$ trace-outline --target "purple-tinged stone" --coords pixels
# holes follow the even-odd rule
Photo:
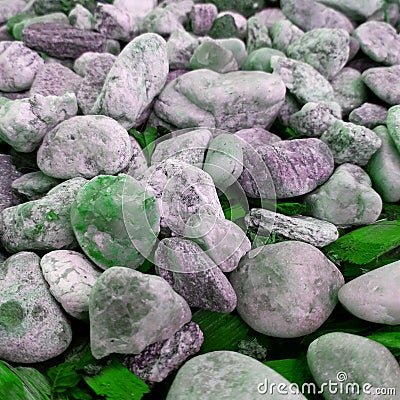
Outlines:
[[[195,354],[199,351],[204,339],[204,335],[197,324],[193,322],[190,322],[185,325],[170,338],[164,341],[160,341],[150,345],[137,355],[129,355],[124,358],[123,363],[131,372],[143,380],[149,382],[161,382],[174,370],[180,367],[188,357]]]
[[[22,174],[18,172],[13,164],[12,164],[10,156],[2,154],[0,154],[0,211],[6,208],[11,207],[20,203],[17,197],[13,194],[12,189],[12,183],[15,179],[19,178]]]
[[[104,52],[106,45],[106,37],[100,34],[90,31],[77,28],[63,24],[51,23],[36,23],[25,28],[22,34],[22,39],[25,44],[35,50],[44,52],[51,56],[63,59],[68,58],[76,59],[86,52]]]
[[[275,143],[282,140],[280,137],[260,127],[255,126],[255,127],[247,129],[243,129],[236,132],[234,134],[246,143],[241,145],[245,148],[246,144],[255,147],[262,145],[267,145]]]
[[[223,273],[207,254],[203,251],[199,245],[189,240],[176,237],[163,239],[159,244],[155,254],[155,263],[157,267],[159,275],[167,281],[175,291],[179,294],[187,301],[190,306],[212,311],[217,312],[232,312],[236,306],[236,295],[228,280]]]
[[[190,22],[192,31],[195,35],[202,36],[206,35],[211,28],[218,14],[218,9],[214,4],[208,3],[203,3],[199,4],[195,4],[191,12],[190,18]]]
[[[355,109],[350,113],[349,117],[349,121],[355,124],[364,126],[370,129],[372,129],[380,125],[385,125],[387,113],[388,109],[382,106],[370,103],[365,103],[360,107]]]
[[[178,77],[190,71],[186,70],[178,69],[179,70],[170,71],[168,74],[165,86],[172,81]]]

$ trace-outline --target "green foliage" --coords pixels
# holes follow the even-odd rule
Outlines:
[[[396,204],[393,204],[383,203],[382,211],[380,216],[379,219],[396,220],[400,220],[400,205]]]
[[[51,368],[46,372],[51,381],[51,391],[54,396],[69,392],[72,388],[76,387],[82,378],[80,374],[76,371],[75,363],[66,362]]]
[[[310,372],[308,368],[306,360],[303,358],[301,359],[289,359],[273,360],[264,362],[264,364],[271,368],[280,374],[290,382],[297,384],[301,389],[301,385],[305,383],[312,382],[312,377]]]
[[[243,206],[239,203],[237,199],[228,199],[228,197],[224,194],[219,195],[219,199],[225,218],[229,220],[234,221],[245,217],[246,213],[246,211]]]
[[[129,130],[129,134],[130,134],[134,137],[146,154],[146,156],[150,159],[153,152],[155,148],[155,143],[154,143],[158,136],[158,133],[156,128],[151,127],[147,127],[143,133],[140,132],[133,128]]]
[[[288,216],[292,216],[306,213],[307,209],[307,206],[303,204],[299,203],[278,203],[276,206],[276,210],[277,212]]]
[[[285,132],[287,136],[288,137],[284,138],[289,140],[303,138],[303,136],[297,133],[294,129],[290,127],[286,127],[285,130]]]
[[[367,336],[368,338],[376,341],[387,347],[395,356],[400,356],[400,326],[395,327],[391,327],[392,331],[388,331],[389,327],[385,327],[383,331],[376,331],[371,334]]]
[[[27,19],[31,19],[33,17],[29,14],[25,13],[21,13],[12,17],[7,20],[6,29],[8,33],[16,39],[19,40],[21,40],[14,36],[13,29],[14,31],[14,26],[20,22]]]

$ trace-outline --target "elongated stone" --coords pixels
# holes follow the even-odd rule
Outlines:
[[[9,207],[11,207],[20,203],[19,199],[13,192],[12,187],[13,181],[19,178],[21,174],[12,163],[12,159],[9,155],[0,154],[0,211]]]
[[[398,106],[391,107],[388,111],[386,121],[387,126],[389,134],[391,137],[398,151],[400,151],[400,105],[396,105]]]
[[[128,268],[115,266],[104,272],[96,282],[90,294],[89,303],[91,351],[94,357],[99,359],[112,353],[133,354],[139,354],[148,346],[156,342],[165,340],[171,337],[191,319],[191,311],[185,300],[176,293],[172,289],[164,279],[153,275],[146,275]]]
[[[135,269],[143,262],[143,258],[149,255],[159,232],[159,215],[155,202],[155,198],[146,191],[142,184],[128,175],[121,174],[117,176],[101,175],[92,179],[79,191],[71,208],[71,223],[80,246],[89,258],[101,268],[105,269],[118,265]]]
[[[218,9],[214,4],[208,3],[202,3],[198,4],[195,4],[191,12],[190,17],[190,25],[191,29],[195,35],[202,36],[206,35],[211,28],[215,19],[216,19],[218,13]]]
[[[235,133],[235,136],[239,137],[242,141],[242,148],[246,148],[246,146],[250,146],[257,147],[260,145],[267,145],[272,144],[276,142],[281,141],[280,137],[260,127],[253,127],[255,128],[244,129],[240,130]]]
[[[387,348],[373,340],[360,336],[342,332],[334,332],[323,335],[310,344],[307,354],[308,365],[315,381],[322,388],[323,395],[326,400],[336,400],[338,395],[328,390],[329,386],[337,388],[343,386],[347,389],[339,396],[344,400],[349,400],[356,397],[363,398],[395,399],[399,395],[375,395],[377,389],[391,389],[398,394],[400,390],[400,368],[398,362]],[[356,392],[358,386],[359,392]]]
[[[239,266],[230,276],[230,281],[236,292],[238,301],[237,309],[242,318],[255,330],[265,335],[286,338],[299,337],[316,331],[330,315],[336,305],[339,288],[344,284],[344,279],[339,270],[317,249],[309,244],[296,241],[286,241],[253,249],[241,260]]]
[[[247,42],[247,51],[250,53],[258,49],[271,47],[272,45],[268,27],[262,22],[264,22],[260,16],[256,15],[247,20],[246,34]]]
[[[56,186],[61,183],[58,179],[53,178],[46,175],[40,171],[36,171],[25,174],[16,179],[12,183],[12,190],[20,196],[24,197],[29,200],[36,200],[43,197],[50,190]]]
[[[57,356],[66,350],[72,339],[72,332],[70,324],[60,307],[50,293],[47,284],[42,275],[40,268],[40,259],[36,254],[29,252],[21,252],[10,257],[1,265],[0,280],[0,357],[5,360],[20,363],[35,363],[45,361]]]
[[[189,240],[180,238],[167,238],[162,240],[159,244],[155,254],[155,262],[159,275],[169,283],[174,290],[184,298],[191,307],[197,307],[201,309],[217,312],[231,312],[236,306],[236,295],[230,283],[223,273],[207,254],[204,252],[198,244]]]
[[[339,235],[336,226],[329,222],[309,217],[301,216],[295,216],[291,217],[265,209],[257,209],[253,208],[245,218],[250,228],[254,230],[259,234],[267,236],[273,233],[280,237],[305,242],[317,247],[323,247],[337,240]]]
[[[106,44],[106,40],[103,35],[91,31],[79,29],[68,25],[56,23],[45,23],[41,22],[30,25],[23,30],[22,37],[22,41],[29,47],[37,51],[42,51],[51,56],[62,59],[67,58],[75,59],[86,52],[104,52]]]
[[[113,118],[127,129],[135,126],[136,122],[142,113],[146,108],[160,92],[164,86],[168,72],[168,60],[165,40],[158,35],[152,33],[142,35],[132,40],[124,49],[117,58],[106,79],[103,88],[96,101],[91,112],[93,114],[102,114]]]

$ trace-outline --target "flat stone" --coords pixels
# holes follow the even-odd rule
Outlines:
[[[363,398],[380,398],[395,399],[398,395],[373,395],[374,391],[378,388],[394,388],[396,394],[400,391],[400,367],[395,358],[385,346],[373,340],[360,336],[342,332],[332,332],[319,337],[310,344],[307,354],[307,362],[314,379],[321,388],[324,384],[323,396],[327,400],[334,400],[338,396],[326,390],[329,384],[337,388],[343,385],[348,388],[346,394],[341,395],[342,400],[349,400],[356,397]],[[356,392],[357,386],[360,391]]]
[[[400,37],[397,33],[395,28],[385,22],[373,21],[369,21],[362,24],[354,30],[353,35],[359,42],[362,51],[373,60],[388,65],[400,64]]]
[[[117,265],[136,269],[150,253],[159,232],[159,213],[156,207],[155,198],[145,190],[142,184],[128,175],[121,174],[117,176],[103,175],[97,176],[90,181],[79,191],[71,208],[71,223],[79,245],[89,258],[101,268],[106,269]]]
[[[320,3],[337,10],[341,12],[347,16],[352,20],[356,21],[360,21],[364,20],[378,10],[379,10],[382,5],[381,0],[352,0],[351,2],[344,0],[316,0]]]
[[[30,88],[37,73],[44,64],[44,61],[38,54],[27,47],[21,42],[3,41],[5,42],[0,42],[0,90],[6,92],[17,92],[26,90]]]
[[[223,272],[230,272],[236,269],[240,260],[251,248],[251,244],[244,231],[237,225],[233,222],[227,219],[223,219],[210,215],[200,213],[190,217],[185,227],[184,236],[194,242],[196,242]]]
[[[276,22],[271,28],[269,32],[272,39],[272,47],[282,52],[286,53],[289,46],[300,38],[304,33],[303,31],[290,21],[286,19],[281,19]]]
[[[75,248],[77,244],[70,220],[70,212],[71,206],[77,192],[87,181],[81,178],[76,178],[62,183],[49,191],[47,195],[38,200],[32,201],[2,210],[1,216],[0,229],[2,245],[11,253],[26,250],[49,251],[61,249],[68,249]]]
[[[86,52],[74,61],[73,69],[79,76],[85,77],[90,71],[92,67],[91,63],[97,60],[101,60],[100,63],[105,69],[108,68],[108,65],[113,65],[116,59],[116,56],[108,53],[104,53]]]
[[[151,33],[142,35],[132,40],[124,49],[118,57],[113,66],[108,74],[102,89],[91,112],[93,114],[100,114],[108,116],[114,119],[127,129],[132,128],[142,113],[153,100],[160,92],[164,86],[168,72],[168,60],[165,40],[161,37]]]
[[[113,119],[99,115],[77,116],[61,123],[46,135],[38,151],[37,158],[38,165],[42,172],[54,178],[67,179],[78,177],[91,178],[103,174],[116,174],[128,165],[131,158],[131,144],[128,132]]]
[[[37,51],[41,51],[51,56],[56,57],[61,59],[68,58],[76,59],[85,52],[103,52],[105,49],[106,41],[104,36],[98,33],[73,27],[65,24],[53,23],[44,23],[43,22],[33,24],[25,28],[22,34],[22,41],[29,47]]]
[[[281,78],[277,76],[258,71],[240,71],[221,74],[208,70],[195,70],[180,76],[164,88],[155,103],[154,110],[155,116],[169,124],[178,128],[190,128],[197,126],[213,127],[234,132],[238,130],[255,126],[269,127],[275,119],[284,100],[285,88]]]
[[[260,127],[255,127],[247,129],[243,129],[235,132],[235,136],[239,137],[242,141],[242,147],[246,147],[246,145],[251,146],[257,147],[260,145],[267,145],[272,144],[276,142],[281,141],[280,137]]]
[[[77,94],[82,78],[71,70],[57,63],[51,63],[49,64],[45,64],[38,72],[34,80],[30,91],[30,95],[39,94],[46,96],[61,96],[67,93],[73,93]]]
[[[189,357],[195,354],[199,351],[204,339],[204,335],[197,324],[193,322],[189,322],[180,329],[170,338],[164,341],[155,343],[150,345],[137,355],[129,355],[124,358],[123,363],[131,372],[141,379],[148,382],[161,382],[173,371],[180,367]]]
[[[320,73],[307,63],[279,56],[272,56],[271,61],[271,65],[273,72],[281,77],[285,84],[287,89],[295,96],[300,103],[304,104],[308,102],[330,101],[334,101],[334,93],[331,85]]]
[[[392,107],[388,110],[386,122],[389,134],[391,137],[398,151],[400,151],[400,105],[397,105]]]
[[[349,123],[344,122],[340,120],[336,120],[332,126],[322,134],[321,139],[324,142],[328,145],[333,155],[336,164],[341,164],[349,162],[362,166],[366,165],[371,157],[381,146],[381,140],[373,131],[365,127]]]
[[[370,129],[373,129],[378,126],[386,124],[387,109],[383,106],[367,102],[352,111],[349,116],[349,121],[355,124],[364,126]]]
[[[339,73],[346,64],[349,58],[349,42],[350,40],[348,32],[342,29],[337,29],[319,28],[310,31],[301,36],[287,48],[287,53],[290,58],[305,62],[312,66],[326,78],[329,80]]]
[[[72,332],[70,324],[60,307],[49,291],[40,269],[40,259],[36,254],[29,252],[21,252],[10,257],[1,265],[0,284],[1,293],[0,300],[0,357],[5,360],[17,363],[36,363],[46,361],[59,355],[67,349],[72,339]]]
[[[148,346],[156,342],[163,341],[170,338],[191,319],[191,311],[185,300],[176,293],[172,289],[165,280],[157,276],[144,274],[128,268],[115,266],[104,272],[96,282],[90,294],[89,303],[91,352],[95,358],[100,359],[112,353],[129,354],[139,354]]]
[[[268,27],[264,23],[263,19],[259,16],[255,15],[247,20],[246,34],[247,42],[247,51],[250,53],[258,49],[271,47],[272,44],[270,36]]]
[[[232,400],[261,400],[267,398],[262,391],[268,390],[265,386],[261,386],[261,393],[256,389],[266,382],[272,382],[278,386],[282,385],[289,388],[291,384],[286,379],[269,367],[251,357],[238,353],[230,351],[214,351],[206,354],[194,357],[183,365],[176,376],[168,393],[167,400],[187,400],[191,398],[196,399],[208,400],[228,398]],[[284,397],[289,400],[305,400],[306,398],[301,394],[293,394],[289,392]]]
[[[168,282],[171,287],[186,300],[189,306],[211,311],[227,313],[233,311],[236,306],[236,295],[230,283],[223,273],[207,254],[204,252],[198,244],[189,240],[176,237],[163,239],[159,244],[155,254],[155,264],[159,275]]]
[[[191,12],[190,17],[190,25],[192,32],[196,35],[200,36],[204,36],[208,33],[212,26],[214,21],[217,17],[218,11],[217,7],[213,4],[209,3],[201,3],[199,4],[195,4]]]
[[[0,211],[6,208],[11,207],[20,203],[18,197],[13,193],[12,188],[13,181],[20,177],[21,174],[12,163],[12,159],[9,155],[0,154]]]
[[[248,226],[258,234],[265,236],[269,236],[271,234],[275,234],[279,237],[308,243],[316,247],[324,247],[338,239],[339,235],[336,226],[329,222],[310,217],[302,216],[288,216],[265,209],[259,208],[260,209],[252,208],[246,218]]]
[[[69,23],[73,26],[80,29],[93,30],[94,26],[94,17],[92,13],[88,9],[84,7],[80,4],[77,4],[70,12],[68,15]]]
[[[244,62],[242,68],[243,70],[252,71],[262,71],[270,73],[274,72],[273,71],[271,65],[271,60],[272,56],[279,56],[286,57],[281,51],[270,48],[261,48],[251,52]]]
[[[377,220],[382,210],[382,201],[379,195],[371,188],[372,184],[368,175],[358,166],[346,163],[338,167],[328,181],[315,191],[306,196],[304,200],[308,208],[308,214],[316,218],[325,220],[339,226],[362,225],[367,225],[371,224]]]
[[[90,292],[96,281],[100,277],[101,272],[81,254],[75,251],[63,250],[59,250],[50,252],[44,255],[40,261],[40,265],[43,275],[49,286],[50,292],[68,314],[80,320],[89,321],[89,298]]]
[[[400,200],[400,155],[391,136],[389,134],[385,126],[379,126],[374,129],[374,132],[378,135],[382,142],[382,146],[378,150],[371,158],[366,169],[373,183],[375,189],[380,195],[385,202],[396,202]]]
[[[168,56],[169,66],[171,70],[182,69],[190,69],[190,60],[194,52],[199,45],[200,44],[199,40],[189,33],[184,30],[175,30],[170,36],[167,42],[167,52]]]
[[[238,268],[230,274],[230,281],[234,288],[238,299],[237,310],[246,323],[256,331],[269,336],[284,338],[292,338],[304,336],[317,330],[326,320],[332,312],[337,303],[337,294],[344,281],[343,276],[333,263],[327,259],[323,253],[309,244],[296,241],[288,241],[259,247],[252,250],[241,260]]]

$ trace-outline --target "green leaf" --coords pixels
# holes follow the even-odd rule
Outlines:
[[[155,146],[155,145],[154,141],[157,139],[158,135],[157,129],[156,129],[152,127],[147,127],[143,133],[140,132],[133,128],[129,130],[129,134],[131,134],[137,141],[148,157],[150,158],[154,150]]]
[[[81,377],[76,370],[76,364],[69,362],[65,362],[49,369],[47,372],[48,377],[50,378],[51,384],[51,390],[53,395],[65,392],[74,387],[81,381]]]
[[[307,209],[307,206],[303,204],[299,203],[278,203],[276,206],[276,210],[277,212],[285,215],[292,216],[306,213]]]
[[[77,400],[92,400],[95,398],[87,391],[91,389],[88,388],[88,390],[85,390],[79,387],[75,387],[73,388],[68,390],[68,395],[70,399]]]
[[[12,17],[7,20],[6,29],[9,34],[14,37],[13,32],[14,26],[20,22],[27,19],[31,19],[32,17],[32,15],[25,13],[21,13]]]
[[[370,335],[367,336],[368,338],[378,342],[389,348],[389,349],[393,351],[394,349],[397,354],[395,355],[400,355],[400,331],[394,331],[390,332],[375,332]]]
[[[12,369],[15,374],[19,377],[23,384],[25,390],[26,396],[26,400],[50,400],[51,396],[51,389],[50,382],[47,377],[42,374],[37,370],[33,368],[25,367],[17,367]]]
[[[229,220],[234,221],[245,217],[246,213],[246,211],[242,205],[238,202],[239,200],[234,198],[228,199],[228,197],[224,194],[219,195],[219,199],[225,218]]]
[[[98,396],[105,396],[107,400],[138,400],[142,399],[143,395],[150,392],[148,386],[140,379],[132,373],[115,358],[113,358],[111,364],[105,368],[103,370],[100,374],[91,377],[87,376],[83,376],[85,381]]]
[[[297,133],[294,129],[290,127],[286,127],[285,130],[286,135],[287,133],[288,139],[289,140],[294,139],[298,139],[303,137],[303,136]]]
[[[24,400],[26,399],[25,392],[23,385],[21,381],[15,374],[11,372],[6,363],[0,360],[0,399]]]

